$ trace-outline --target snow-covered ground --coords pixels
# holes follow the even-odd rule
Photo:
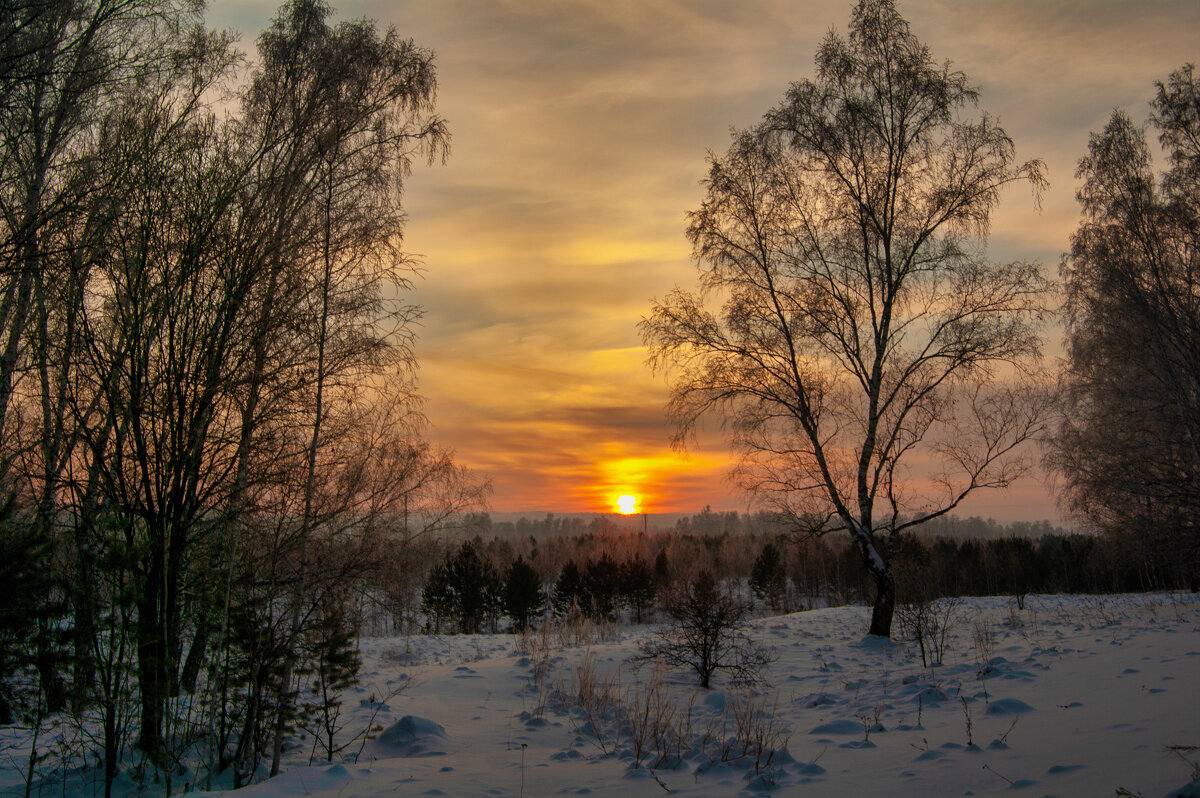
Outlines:
[[[1200,600],[1193,596],[1031,596],[1022,610],[1009,598],[963,599],[950,629],[943,665],[924,668],[915,645],[866,638],[869,609],[854,606],[754,620],[750,632],[779,655],[765,673],[768,682],[751,693],[717,679],[713,691],[697,690],[694,675],[630,663],[648,629],[618,630],[616,639],[563,647],[553,637],[522,641],[510,635],[414,637],[363,641],[364,674],[345,702],[344,742],[371,726],[375,739],[351,744],[336,763],[310,761],[314,741],[296,739],[286,754],[286,774],[237,792],[237,796],[421,796],[664,795],[943,796],[1017,793],[1033,796],[1200,795]]]
[[[505,635],[372,640],[363,644],[367,668],[356,692],[356,722],[365,725],[379,698],[408,685],[374,716],[379,738],[365,745],[356,763],[307,765],[309,748],[297,745],[287,774],[239,793],[246,796],[510,795],[734,795],[771,791],[808,796],[951,796],[1019,791],[1033,796],[1199,795],[1200,739],[1200,605],[1193,596],[1031,596],[1022,611],[1008,598],[964,599],[941,666],[924,668],[914,645],[881,643],[865,636],[869,611],[853,606],[754,621],[752,634],[779,654],[752,700],[764,710],[732,744],[746,690],[723,687],[698,692],[692,675],[674,671],[665,678],[670,702],[645,699],[655,678],[651,666],[628,663],[646,629],[620,633],[621,640],[547,651]],[[674,712],[671,751],[650,750],[636,763],[634,728],[645,706]],[[592,688],[591,715],[578,705],[581,666],[584,686]],[[760,742],[779,751],[754,761]]]

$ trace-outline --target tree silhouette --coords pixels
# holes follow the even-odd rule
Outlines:
[[[1200,353],[1200,91],[1192,65],[1186,65],[1159,84],[1150,119],[1170,164],[1162,175],[1154,172],[1145,133],[1123,111],[1115,111],[1102,132],[1093,135],[1077,172],[1084,182],[1077,195],[1084,216],[1060,269],[1067,291],[1066,307],[1068,355],[1062,422],[1055,435],[1049,463],[1064,476],[1068,506],[1100,529],[1116,534],[1132,533],[1166,559],[1200,574]]]
[[[750,586],[758,598],[767,602],[773,611],[778,611],[783,605],[786,599],[787,585],[786,568],[779,549],[773,543],[767,543],[763,547],[753,565],[750,576]]]
[[[702,688],[710,689],[712,676],[719,670],[729,671],[735,680],[746,683],[756,682],[763,667],[773,661],[772,654],[754,643],[742,630],[750,606],[721,587],[707,570],[702,570],[691,580],[669,593],[664,602],[664,609],[671,622],[645,645],[636,659],[646,660],[660,658],[670,666],[694,670]]]
[[[1048,284],[1034,263],[990,264],[981,254],[989,219],[1004,186],[1018,182],[1043,185],[1041,162],[1017,163],[1012,141],[991,117],[966,115],[978,96],[964,75],[934,61],[889,0],[861,0],[853,11],[847,40],[832,31],[817,49],[815,79],[795,83],[759,126],[735,132],[730,150],[711,159],[705,201],[689,218],[688,232],[699,266],[700,292],[677,289],[654,305],[641,327],[652,365],[673,375],[669,412],[681,446],[707,414],[723,415],[733,447],[741,454],[738,483],[808,532],[847,531],[872,576],[875,593],[870,634],[889,636],[895,597],[887,541],[893,533],[949,512],[976,489],[1006,486],[1029,466],[1013,450],[1040,430],[1045,402],[1017,378],[1041,356],[1038,329]],[[918,457],[933,464],[932,490],[919,489],[907,466]]]
[[[583,578],[579,568],[573,560],[569,560],[563,567],[555,583],[552,600],[552,605],[557,616],[566,617],[574,611],[581,611],[585,609],[584,605],[586,598],[583,583]]]
[[[515,629],[519,631],[528,628],[531,619],[542,610],[544,603],[541,581],[537,572],[519,555],[509,567],[505,581],[504,594],[505,611],[512,620]]]
[[[595,560],[589,560],[582,574],[582,584],[585,607],[583,608],[587,614],[597,620],[615,619],[620,588],[620,566],[609,554],[605,553]]]
[[[434,568],[423,591],[423,604],[429,614],[435,617],[449,619],[463,634],[475,634],[481,631],[486,620],[495,616],[502,605],[504,594],[503,584],[492,565],[483,558],[478,539],[464,542],[441,563]]]
[[[657,586],[654,570],[646,560],[639,556],[626,561],[621,565],[619,575],[621,598],[633,613],[633,623],[642,624],[645,611],[652,606],[657,593]]]

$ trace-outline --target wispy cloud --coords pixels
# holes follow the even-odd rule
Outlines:
[[[421,254],[427,271],[414,296],[427,310],[421,334],[422,387],[436,438],[454,447],[462,461],[492,475],[496,509],[605,510],[614,486],[627,483],[675,509],[745,506],[722,477],[729,460],[717,436],[706,436],[686,462],[669,450],[665,419],[666,383],[646,369],[636,325],[652,297],[696,280],[684,231],[686,213],[701,201],[706,151],[726,148],[730,127],[750,125],[780,99],[789,82],[811,76],[815,46],[832,27],[844,32],[851,3],[822,0],[381,0],[340,3],[342,16],[377,18],[436,51],[440,78],[439,106],[454,136],[448,164],[416,171],[408,186],[407,249]],[[993,222],[992,255],[1038,260],[1052,273],[1076,223],[1074,163],[1116,105],[1142,118],[1155,81],[1197,54],[1200,6],[1195,0],[1050,2],[1042,0],[901,0],[898,6],[936,58],[950,60],[982,89],[981,107],[999,118],[1017,143],[1019,156],[1045,159],[1052,185],[1039,212],[1026,192],[1011,191]],[[252,35],[273,12],[273,2],[213,0],[208,18]],[[1054,511],[1044,491],[1034,484],[1005,505],[1008,517],[1044,517]]]

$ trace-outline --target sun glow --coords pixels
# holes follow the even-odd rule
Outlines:
[[[637,496],[625,494],[618,497],[616,501],[618,511],[622,514],[628,515],[638,512],[636,505],[638,500]]]

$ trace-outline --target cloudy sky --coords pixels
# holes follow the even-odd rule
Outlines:
[[[725,149],[731,128],[751,125],[780,100],[789,82],[812,76],[815,46],[832,27],[844,32],[852,3],[838,0],[334,0],[340,16],[375,18],[436,52],[440,109],[454,136],[448,164],[416,170],[407,190],[407,246],[426,266],[415,297],[426,310],[420,333],[421,384],[434,440],[454,448],[460,461],[492,478],[494,511],[609,512],[618,493],[637,493],[647,512],[694,512],[705,506],[745,510],[748,502],[727,483],[728,460],[716,427],[683,457],[670,449],[662,413],[668,383],[647,369],[636,326],[652,299],[696,279],[684,231],[685,216],[701,199],[707,152]],[[1092,130],[1100,129],[1115,106],[1143,120],[1155,81],[1200,55],[1200,0],[900,0],[899,9],[939,61],[948,59],[982,90],[981,107],[999,118],[1017,144],[1019,158],[1043,158],[1052,184],[1038,212],[1027,190],[1012,190],[993,219],[990,253],[995,259],[1037,259],[1053,274],[1077,219],[1074,168]],[[1001,495],[981,496],[964,511],[1006,520],[1056,518],[1053,495],[1039,477]],[[246,50],[274,12],[274,0],[211,0],[208,24],[239,30]]]

